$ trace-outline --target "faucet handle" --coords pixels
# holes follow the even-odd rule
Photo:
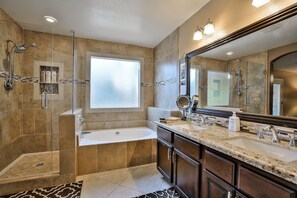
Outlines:
[[[290,140],[288,146],[291,147],[296,147],[295,134],[289,134]]]
[[[264,139],[264,135],[266,131],[266,130],[262,128],[258,128],[257,131],[257,135],[259,139]]]

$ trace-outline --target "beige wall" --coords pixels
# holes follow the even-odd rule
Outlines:
[[[86,72],[88,67],[87,52],[102,54],[116,55],[120,56],[137,58],[143,60],[143,77],[142,82],[146,82],[153,83],[153,60],[154,58],[153,49],[132,45],[116,43],[95,40],[85,39],[78,39],[78,46],[80,50],[82,57],[82,79],[88,79]],[[85,110],[84,115],[86,122],[86,128],[89,129],[121,128],[132,127],[145,126],[147,117],[146,115],[147,107],[153,105],[153,87],[141,87],[141,91],[143,91],[143,109],[138,111],[132,111],[108,112],[104,112],[90,113]],[[87,99],[87,89],[89,89],[89,85],[83,86],[82,97],[84,97],[83,108],[86,109]]]
[[[266,5],[259,8],[256,8],[251,5],[252,0],[211,0],[210,2],[179,27],[179,55],[180,59],[185,53],[188,53],[198,48],[214,41],[246,26],[255,22],[280,10],[297,2],[294,0],[271,0],[269,4]],[[212,19],[216,29],[216,33],[211,36],[198,42],[193,40],[193,34],[197,25],[204,26],[208,18]]]
[[[278,70],[273,70],[274,78],[285,80],[284,81],[283,100],[283,116],[297,117],[297,96],[296,98],[297,92],[297,80],[296,76],[297,74],[295,72],[291,72]]]
[[[163,40],[155,49],[154,72],[154,83],[158,82],[175,79],[175,82],[171,83],[167,83],[163,86],[158,86],[154,88],[154,106],[156,107],[168,109],[176,109],[176,100],[179,94],[178,81],[178,52],[179,54],[178,46],[179,32],[177,28],[176,30]]]
[[[21,136],[23,132],[22,127],[23,120],[22,113],[22,103],[23,99],[22,94],[23,90],[22,83],[15,82],[15,87],[10,91],[6,91],[4,88],[4,80],[2,77],[0,80],[0,171],[11,162],[21,155],[22,151]],[[7,38],[19,43],[23,43],[23,31],[21,27],[8,15],[0,8],[0,71],[8,71],[8,65],[4,62],[7,58],[6,53],[7,45],[6,40]],[[15,74],[21,74],[22,70],[22,65],[23,57],[22,53],[15,56]],[[14,45],[9,44],[9,49]]]
[[[173,77],[178,78],[178,72],[174,76],[174,71],[178,71],[178,60],[185,56],[185,54],[205,45],[213,42],[218,39],[228,35],[233,32],[257,21],[295,3],[295,0],[271,0],[270,3],[257,9],[251,5],[252,1],[250,0],[212,0],[178,28],[160,43],[155,49],[155,65],[154,63],[155,82],[161,79],[167,79]],[[178,84],[175,88],[167,86],[159,88],[155,88],[154,102],[156,107],[167,108],[176,108],[175,100],[178,95]],[[193,40],[193,34],[197,25],[204,26],[209,17],[212,19],[215,25],[216,31],[213,35],[203,39],[199,42]],[[178,52],[177,56],[172,55],[170,58],[169,54],[175,54],[171,51]],[[259,90],[255,90],[257,96],[262,97],[259,94]],[[174,42],[173,43],[171,38],[177,38],[173,40],[178,42],[178,45]],[[260,109],[261,112],[266,111],[265,109]],[[251,100],[250,100],[250,102],[256,102]]]

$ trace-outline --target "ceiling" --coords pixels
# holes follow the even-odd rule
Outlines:
[[[0,7],[4,10],[19,24],[25,29],[46,32],[52,32],[56,34],[67,35],[71,35],[70,30],[75,31],[77,37],[131,44],[148,47],[154,47],[162,41],[167,36],[210,1],[208,0],[119,0],[0,0]],[[47,15],[55,17],[58,21],[53,27],[45,22],[43,17]]]
[[[210,58],[227,61],[254,54],[285,45],[297,42],[297,15],[281,22],[268,27],[248,35],[216,48],[199,55],[205,57]],[[226,53],[231,51],[234,52],[231,56],[226,55]]]

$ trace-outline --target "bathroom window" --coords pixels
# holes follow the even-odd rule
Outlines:
[[[90,59],[90,109],[127,109],[140,108],[140,94],[141,62],[137,60],[133,60],[114,58],[103,57],[95,56],[91,56]]]

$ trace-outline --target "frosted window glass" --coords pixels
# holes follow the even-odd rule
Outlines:
[[[208,79],[207,98],[207,105],[210,106],[229,106],[229,80],[228,73],[222,72],[208,71]]]
[[[119,59],[100,57],[91,56],[90,77],[90,109],[107,108],[140,108],[140,61]]]

